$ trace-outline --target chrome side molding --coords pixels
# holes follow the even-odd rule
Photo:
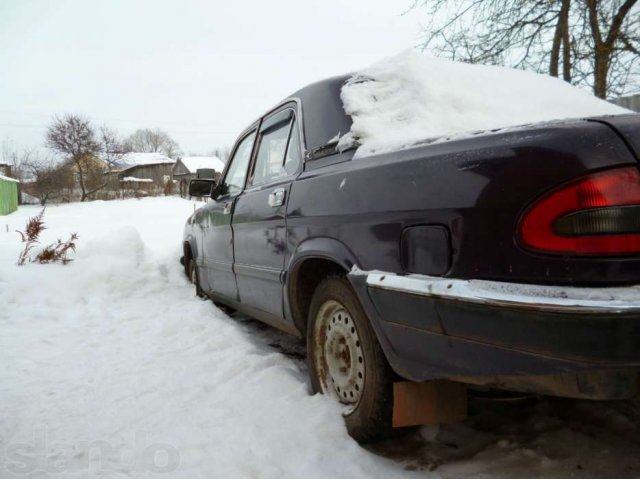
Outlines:
[[[428,297],[434,297],[454,301],[459,301],[514,308],[573,313],[640,313],[640,285],[623,287],[575,287],[521,284],[481,280],[470,280],[452,279],[413,274],[408,275],[380,272],[366,272],[354,268],[349,275],[366,275],[366,282],[369,287]]]

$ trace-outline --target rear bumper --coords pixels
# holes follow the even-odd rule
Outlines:
[[[368,273],[366,277],[367,286],[383,290],[415,295],[426,298],[433,298],[498,307],[506,307],[521,310],[529,309],[558,313],[608,314],[613,313],[633,313],[640,314],[640,286],[605,288],[589,288],[517,284],[491,281],[450,279],[420,275],[409,275],[403,276],[381,273]]]
[[[349,277],[359,295],[390,362],[398,374],[412,380],[421,381],[429,379],[480,376],[555,375],[589,370],[632,369],[640,367],[640,287],[608,288],[572,288],[447,279],[415,275],[401,276],[379,272],[371,273],[354,270]]]

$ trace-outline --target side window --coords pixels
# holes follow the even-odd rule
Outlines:
[[[286,111],[275,115],[275,119],[282,117],[282,121],[277,121],[261,131],[258,152],[250,184],[257,185],[268,183],[291,174],[297,170],[300,160],[300,143],[295,116]]]
[[[296,119],[294,118],[291,131],[290,139],[285,159],[284,168],[287,174],[292,174],[296,172],[302,159],[301,154],[300,136]]]
[[[255,131],[245,137],[238,146],[227,171],[222,186],[222,194],[226,194],[235,195],[241,192],[244,186],[250,159],[256,134]]]

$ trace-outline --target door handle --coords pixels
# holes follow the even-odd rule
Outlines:
[[[286,194],[286,190],[283,188],[279,188],[274,190],[269,194],[268,198],[268,202],[269,206],[274,207],[280,206],[284,204]]]
[[[232,202],[230,201],[231,202],[227,202],[224,204],[223,213],[225,215],[230,214],[231,212]]]

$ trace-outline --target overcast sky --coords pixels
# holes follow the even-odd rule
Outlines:
[[[416,45],[424,18],[416,11],[402,15],[412,0],[207,0],[93,0],[64,1],[0,0],[0,140],[8,140],[18,147],[42,147],[46,126],[54,114],[79,113],[114,128],[124,135],[143,127],[163,128],[178,142],[185,153],[208,154],[214,147],[230,145],[241,130],[273,104],[304,85],[321,78],[354,70]]]

